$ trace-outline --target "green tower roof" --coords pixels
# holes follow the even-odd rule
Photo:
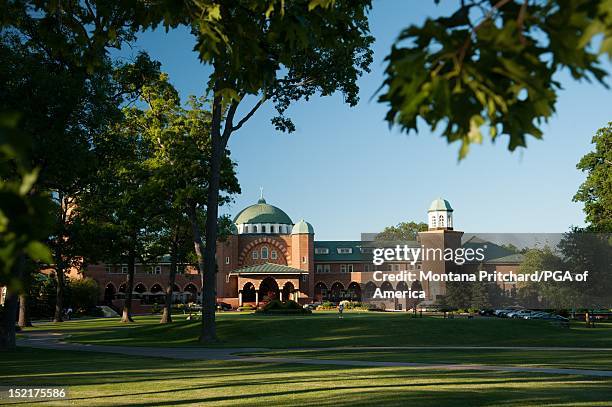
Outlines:
[[[433,201],[430,206],[428,212],[435,211],[448,211],[452,213],[453,209],[448,201],[444,199],[440,198],[438,198]]]
[[[296,223],[292,229],[291,235],[292,234],[314,234],[314,230],[313,226],[309,223],[302,219],[297,223]]]

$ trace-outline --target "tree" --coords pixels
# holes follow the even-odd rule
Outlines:
[[[587,153],[580,161],[577,165],[578,169],[587,173],[587,178],[581,185],[573,199],[576,202],[583,202],[588,225],[587,229],[596,232],[612,232],[612,121],[607,126],[598,130],[592,141],[595,146],[594,151]]]
[[[417,130],[417,118],[422,119],[434,132],[441,124],[442,134],[449,142],[460,141],[459,159],[465,157],[471,143],[482,143],[482,127],[488,128],[490,138],[495,141],[502,135],[508,136],[508,148],[512,151],[519,147],[525,147],[527,136],[542,138],[541,126],[555,111],[556,97],[562,85],[553,78],[560,69],[567,69],[575,80],[594,79],[602,83],[607,73],[600,68],[599,55],[606,54],[612,58],[612,10],[609,0],[462,0],[458,9],[449,17],[429,18],[420,26],[413,25],[402,31],[387,57],[386,75],[379,101],[389,106],[386,118],[390,125],[398,124],[403,131]],[[599,41],[601,46],[596,51],[595,46]]]
[[[399,223],[395,226],[389,226],[375,236],[375,240],[380,241],[412,241],[416,240],[418,236],[418,232],[427,231],[429,226],[425,223],[421,222],[417,223],[412,221],[410,222],[403,222]]]
[[[206,213],[206,201],[210,171],[210,131],[211,115],[205,99],[190,96],[186,107],[182,106],[178,93],[169,82],[166,74],[162,74],[149,85],[143,87],[139,98],[145,108],[131,107],[126,109],[126,120],[130,129],[147,145],[148,156],[143,158],[141,164],[151,176],[149,180],[157,192],[156,218],[161,225],[156,243],[161,255],[169,253],[170,259],[170,271],[166,291],[166,299],[161,321],[163,323],[171,322],[171,313],[172,293],[178,264],[187,261],[189,244],[193,250],[192,232],[205,223]],[[232,194],[240,191],[235,175],[234,166],[226,153],[222,164],[218,200],[222,203],[228,202]]]
[[[271,119],[277,130],[292,131],[296,128],[285,113],[291,103],[303,99],[307,100],[316,94],[329,95],[339,90],[349,105],[354,106],[358,100],[357,78],[369,69],[373,54],[369,48],[374,39],[370,36],[366,13],[370,6],[370,0],[346,1],[315,0],[251,2],[239,2],[225,0],[213,3],[186,3],[181,7],[166,8],[162,6],[153,13],[169,27],[184,23],[190,25],[197,41],[196,48],[203,63],[209,66],[212,71],[209,77],[208,89],[211,93],[210,153],[209,157],[210,169],[205,236],[205,252],[202,254],[202,235],[197,225],[193,225],[194,245],[200,272],[204,275],[202,332],[200,338],[202,342],[216,341],[215,318],[216,301],[215,284],[218,200],[222,163],[227,153],[226,148],[229,138],[245,124],[268,99],[272,102],[279,115]],[[238,108],[253,98],[257,100],[243,117],[238,119]]]

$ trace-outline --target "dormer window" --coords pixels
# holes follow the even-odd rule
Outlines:
[[[315,254],[329,254],[329,248],[318,247],[316,248],[315,249]]]
[[[269,255],[269,250],[267,246],[263,246],[261,249],[261,259],[268,259]]]
[[[352,254],[353,250],[352,248],[337,248],[337,253],[340,254]]]

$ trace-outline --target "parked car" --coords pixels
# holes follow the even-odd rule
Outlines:
[[[481,309],[483,310],[479,310],[478,314],[481,316],[494,316],[496,310],[490,309]]]
[[[530,314],[525,316],[524,319],[544,319],[550,316],[550,314],[546,312],[540,311],[535,311]]]
[[[521,319],[531,314],[533,312],[530,310],[517,310],[519,311],[512,312],[507,315],[510,318],[517,318]]]
[[[217,310],[228,311],[230,311],[232,308],[233,307],[229,304],[224,302],[217,302],[216,304]]]

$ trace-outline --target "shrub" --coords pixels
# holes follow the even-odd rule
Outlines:
[[[256,313],[269,314],[311,314],[311,311],[302,307],[299,303],[291,300],[284,302],[277,300],[272,300],[262,307],[256,311]]]
[[[96,306],[98,302],[99,290],[97,282],[91,278],[82,278],[84,279],[72,280],[70,282],[70,305],[76,310],[88,310]]]
[[[252,306],[250,305],[246,305],[237,308],[238,311],[252,311],[256,309]]]

